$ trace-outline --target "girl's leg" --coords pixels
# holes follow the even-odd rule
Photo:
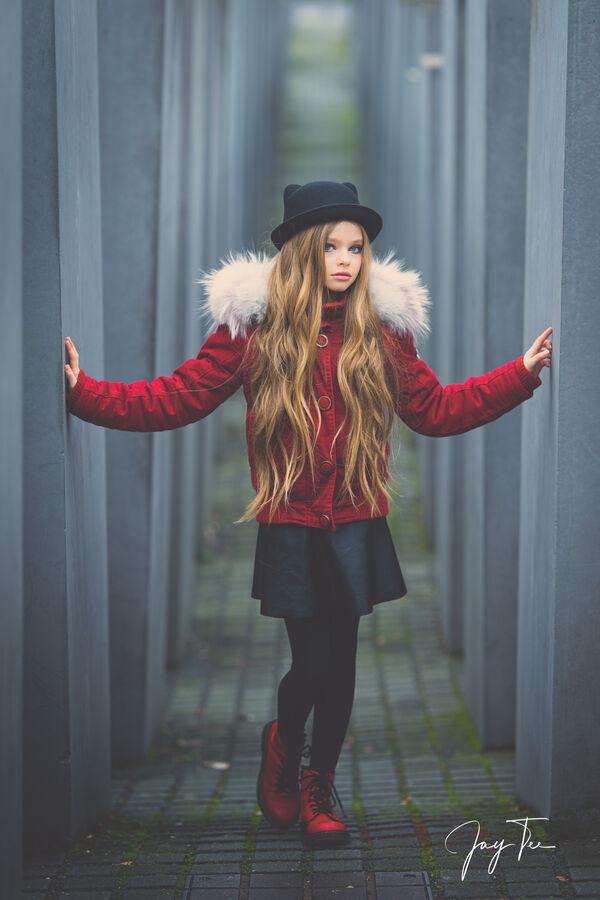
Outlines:
[[[337,764],[349,723],[354,698],[356,665],[357,639],[360,617],[350,615],[342,610],[336,613],[332,612],[328,620],[328,648],[329,668],[316,696],[313,725],[311,763],[310,768],[322,772],[334,772]]]
[[[330,645],[330,630],[327,616],[302,618],[286,618],[285,623],[292,655],[291,668],[281,680],[278,691],[278,729],[282,740],[291,747],[303,738],[304,726],[312,708],[328,677]]]

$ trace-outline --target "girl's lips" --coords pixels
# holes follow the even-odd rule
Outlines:
[[[344,280],[349,278],[351,276],[347,273],[337,273],[332,276],[335,278],[343,279]]]

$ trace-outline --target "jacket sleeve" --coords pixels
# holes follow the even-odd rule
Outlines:
[[[400,389],[397,402],[397,414],[413,430],[424,435],[440,437],[460,434],[493,421],[533,395],[533,390],[543,383],[540,378],[531,374],[525,366],[522,356],[500,367],[480,376],[468,378],[465,382],[442,386],[433,371],[418,357],[412,336],[406,333],[394,342],[400,378]]]
[[[172,377],[159,377],[151,382],[140,381],[127,384],[93,379],[80,368],[77,382],[67,395],[67,405],[70,412],[82,419],[97,425],[120,430],[144,432],[174,429],[205,417],[237,390],[242,380],[243,338],[233,339],[227,326],[222,324],[203,344],[197,357],[185,362],[173,372]]]

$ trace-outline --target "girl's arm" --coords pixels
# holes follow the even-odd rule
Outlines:
[[[240,387],[242,379],[241,363],[244,340],[240,337],[233,339],[227,326],[222,324],[203,344],[197,358],[188,360],[175,370],[171,377],[159,377],[151,382],[140,381],[129,384],[95,380],[80,370],[77,352],[69,337],[65,342],[70,363],[64,367],[70,389],[67,395],[67,404],[70,412],[82,419],[105,427],[129,431],[159,431],[177,428],[205,417]]]
[[[404,375],[397,407],[398,414],[410,428],[419,433],[431,436],[457,435],[494,420],[532,396],[534,390],[542,383],[538,373],[543,365],[550,365],[551,343],[547,339],[551,329],[547,329],[523,356],[483,375],[469,378],[463,383],[442,386],[433,371],[418,357],[412,336],[405,334],[395,342],[396,351],[400,372]]]

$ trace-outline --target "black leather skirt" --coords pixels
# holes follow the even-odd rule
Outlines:
[[[340,524],[332,531],[291,523],[259,523],[251,597],[261,600],[260,613],[267,616],[300,618],[324,614],[333,607],[347,609],[350,613],[361,616],[372,613],[374,605],[404,596],[407,592],[386,516]]]

